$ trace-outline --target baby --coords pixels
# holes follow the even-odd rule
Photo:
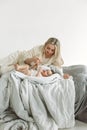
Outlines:
[[[37,76],[37,77],[43,76],[46,77],[49,76],[53,74],[53,71],[48,67],[47,66],[43,66],[43,65],[38,67],[37,70],[35,69],[36,68],[35,66],[34,67],[30,68],[30,66],[26,64],[23,65],[15,64],[15,69],[16,69],[16,71],[18,71],[24,73],[25,75],[29,75],[29,76]],[[34,68],[35,67],[35,68]]]
[[[51,68],[44,65],[40,65],[41,62],[40,59],[35,57],[35,61],[31,62],[30,62],[29,66],[28,64],[21,65],[17,64],[14,65],[16,70],[25,74],[25,75],[34,76],[42,76],[46,77],[52,75],[54,72],[50,69]],[[67,79],[71,76],[68,74],[64,74],[62,75],[64,79]]]

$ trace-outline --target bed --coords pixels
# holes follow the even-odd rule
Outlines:
[[[54,66],[53,69],[56,73],[50,77],[38,78],[28,77],[18,72],[14,71],[12,71],[2,75],[0,79],[0,130],[58,130],[58,128],[71,128],[75,126],[75,119],[82,121],[86,123],[87,123],[87,66],[83,65],[74,65],[70,66],[64,67],[63,68],[64,73],[69,73],[72,77],[68,79],[62,79],[58,71]],[[52,65],[51,68],[52,70]]]
[[[62,79],[60,75],[58,70],[54,68],[52,69],[54,69],[56,73],[49,77],[32,77],[26,76],[19,72],[15,71],[8,72],[2,75],[0,79],[0,130],[58,130],[58,128],[69,128],[74,127],[75,123],[75,108],[74,110],[75,104],[75,87],[72,75],[69,79]]]

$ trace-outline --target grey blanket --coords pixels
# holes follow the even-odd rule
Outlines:
[[[9,73],[7,73],[0,78],[0,130],[58,130],[58,128],[66,128],[73,127],[75,123],[74,112],[75,92],[74,83],[72,79],[66,79],[60,78],[59,74],[55,74],[47,79],[46,78],[42,80],[40,79],[36,79],[35,77],[35,80],[25,76],[18,74],[13,71]]]

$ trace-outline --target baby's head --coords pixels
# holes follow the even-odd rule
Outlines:
[[[50,76],[54,73],[53,72],[49,67],[42,67],[42,71],[41,72],[42,76],[47,77],[48,76]]]

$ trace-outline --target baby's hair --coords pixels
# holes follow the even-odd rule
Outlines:
[[[52,71],[52,74],[56,73],[52,70],[51,71]]]

